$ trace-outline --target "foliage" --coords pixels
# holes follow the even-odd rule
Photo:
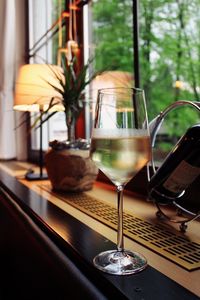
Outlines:
[[[139,15],[140,63],[141,87],[145,90],[149,119],[153,119],[158,113],[171,103],[178,100],[200,100],[200,8],[200,4],[199,0],[188,1],[188,0],[177,1],[171,0],[141,0],[139,3]],[[133,39],[132,32],[132,0],[97,0],[93,2],[93,15],[94,23],[93,30],[95,47],[96,66],[101,68],[110,64],[110,69],[122,70],[132,72],[133,60],[132,43]],[[199,114],[192,109],[188,110],[184,108],[184,110],[177,111],[169,115],[165,128],[166,132],[171,136],[179,135],[183,133],[186,128],[199,121]],[[183,88],[175,88],[175,81],[180,80],[183,84]]]
[[[132,72],[133,68],[133,45],[131,29],[132,27],[132,18],[131,14],[132,8],[132,1],[123,0],[125,1],[117,0],[113,1],[109,0],[103,0],[99,1],[94,1],[92,8],[94,23],[94,33],[93,31],[94,44],[96,45],[95,52],[95,63],[97,69],[108,68],[111,70],[118,70]]]

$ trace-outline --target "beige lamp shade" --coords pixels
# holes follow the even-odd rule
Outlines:
[[[95,108],[97,97],[98,91],[99,89],[123,87],[130,87],[134,86],[134,79],[132,74],[128,72],[122,71],[106,71],[108,72],[104,72],[96,77],[92,82],[92,92],[91,96],[93,100],[92,103],[93,106],[91,106],[92,119],[94,119],[95,112]]]
[[[15,92],[14,109],[24,111],[38,111],[47,108],[52,98],[54,98],[58,105],[55,105],[52,110],[59,111],[63,111],[64,109],[61,103],[61,95],[54,87],[58,88],[62,90],[62,88],[55,74],[64,79],[63,73],[61,67],[55,65],[41,64],[28,64],[22,66],[19,71],[15,86]]]
[[[134,79],[132,74],[128,72],[120,71],[106,71],[108,72],[104,72],[96,77],[92,82],[92,97],[93,99],[97,99],[97,94],[99,89],[106,88],[126,87],[132,87],[134,82]]]
[[[93,91],[94,89],[97,93],[97,90],[104,88],[108,88],[125,87],[132,87],[134,82],[134,79],[132,74],[128,72],[122,71],[106,71],[99,75],[94,79],[92,83],[93,87]]]

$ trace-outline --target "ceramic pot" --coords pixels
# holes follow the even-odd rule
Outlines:
[[[45,163],[49,180],[50,180],[53,190],[61,191],[78,192],[87,191],[92,189],[94,181],[95,181],[98,174],[98,169],[94,163],[89,157],[89,148],[85,142],[75,141],[76,144],[71,145],[68,143],[63,143],[56,141],[50,143],[51,148],[47,152],[45,155]]]

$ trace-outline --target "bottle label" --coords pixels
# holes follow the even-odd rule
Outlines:
[[[172,173],[166,181],[164,182],[163,187],[168,190],[175,193],[179,193],[186,189],[197,177],[200,173],[200,168],[195,166],[190,165],[189,163],[183,160]]]

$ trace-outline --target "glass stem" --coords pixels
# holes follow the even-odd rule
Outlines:
[[[118,226],[117,243],[117,250],[122,252],[124,250],[124,246],[123,229],[123,193],[124,187],[121,185],[120,185],[116,187],[117,191],[118,209]]]

